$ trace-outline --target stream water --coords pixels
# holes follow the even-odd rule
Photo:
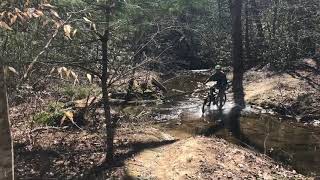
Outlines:
[[[225,139],[230,142],[242,145],[268,155],[278,162],[288,165],[300,173],[311,176],[320,176],[320,128],[307,126],[302,125],[289,120],[283,120],[279,117],[265,113],[258,112],[248,107],[242,111],[241,116],[236,116],[231,113],[234,104],[230,103],[231,96],[228,94],[228,101],[220,112],[214,106],[207,110],[203,115],[201,110],[202,104],[202,100],[206,93],[195,93],[186,95],[173,97],[162,104],[148,107],[153,109],[153,117],[158,123],[159,127],[172,132],[178,137],[185,137],[197,135],[214,136]],[[206,73],[199,71],[190,73],[189,72],[168,80],[165,85],[170,89],[168,96],[185,92],[194,91],[200,88],[202,83],[207,77]]]

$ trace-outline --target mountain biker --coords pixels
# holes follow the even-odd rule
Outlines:
[[[227,88],[228,83],[226,75],[222,70],[222,67],[220,65],[216,65],[215,67],[215,71],[216,71],[210,78],[209,77],[205,83],[208,83],[210,81],[215,81],[217,82],[215,86],[212,88],[215,88],[219,90],[219,93],[225,92]]]
[[[216,84],[210,88],[210,91],[207,97],[205,98],[204,103],[202,109],[203,114],[204,112],[204,107],[206,104],[210,107],[212,101],[220,110],[226,101],[226,96],[225,91],[227,90],[228,86],[228,81],[226,75],[222,70],[221,66],[220,65],[216,65],[215,68],[215,73],[206,80],[205,84],[209,82],[210,81],[216,81]],[[218,89],[218,94],[216,93],[216,89]],[[215,95],[217,94],[218,96]]]

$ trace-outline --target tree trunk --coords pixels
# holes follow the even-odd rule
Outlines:
[[[275,0],[275,2],[273,10],[274,11],[273,13],[274,15],[272,23],[272,35],[274,39],[276,35],[276,28],[278,16],[278,8],[279,0]]]
[[[288,19],[289,27],[288,25],[289,43],[289,61],[287,61],[285,65],[290,65],[290,66],[294,65],[292,63],[298,59],[298,40],[299,42],[298,31],[299,27],[295,16],[289,16]],[[289,10],[289,14],[297,14],[297,8],[293,5]]]
[[[257,28],[258,32],[258,37],[260,41],[260,43],[263,43],[264,37],[264,33],[261,20],[260,18],[260,14],[258,6],[255,0],[251,0],[251,5],[254,18]]]
[[[254,64],[252,61],[253,59],[251,55],[250,39],[249,35],[250,23],[251,25],[249,18],[249,17],[248,0],[246,0],[245,3],[245,45],[246,59],[248,64],[247,65],[246,69],[250,69]]]
[[[108,70],[108,46],[109,36],[110,30],[109,32],[110,25],[109,27],[111,13],[110,8],[107,1],[106,10],[106,27],[103,36],[101,37],[102,47],[102,80],[101,78],[102,86],[102,98],[105,115],[106,133],[106,138],[105,142],[106,146],[106,158],[107,162],[111,162],[113,161],[114,149],[113,143],[114,135],[114,128],[111,116],[109,99],[108,94],[109,94],[108,85],[108,77],[109,79]]]
[[[232,20],[232,36],[233,46],[232,50],[233,72],[233,84],[232,84],[234,96],[234,100],[235,104],[241,107],[245,107],[244,95],[243,88],[243,80],[244,68],[243,57],[242,36],[242,29],[241,16],[242,4],[242,0],[232,0],[231,8]]]
[[[260,16],[259,8],[256,2],[256,0],[252,0],[250,1],[253,18],[255,22],[257,29],[257,47],[255,51],[257,53],[255,53],[256,58],[258,61],[258,63],[263,63],[264,61],[263,56],[264,48],[265,48],[264,46],[265,42],[264,44],[265,39],[264,32]]]
[[[4,67],[0,61],[0,179],[8,180],[10,179],[14,179],[14,173],[13,152],[13,146],[11,138],[10,128],[10,124],[8,114],[8,109],[7,96],[5,78]]]
[[[223,29],[222,11],[222,4],[221,0],[219,0],[217,1],[218,5],[218,14],[219,28],[218,26],[219,30],[221,30]]]

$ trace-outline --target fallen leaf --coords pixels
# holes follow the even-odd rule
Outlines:
[[[0,21],[0,28],[2,28],[6,30],[13,30],[8,24],[2,21]]]
[[[64,113],[65,115],[69,120],[73,121],[74,114],[72,114],[74,113],[70,111],[65,111]]]
[[[92,81],[93,79],[91,74],[88,74],[86,75],[90,83],[92,83]]]
[[[83,18],[84,20],[89,23],[91,23],[93,22],[88,19],[89,18],[83,17]]]
[[[61,19],[58,13],[55,11],[51,9],[50,12],[52,15],[59,19]]]
[[[72,36],[76,36],[75,35],[77,31],[77,29],[75,29],[72,34]]]
[[[16,21],[18,16],[17,15],[13,15],[13,16],[10,20],[10,26],[14,24]]]
[[[71,25],[67,24],[68,25],[64,25],[64,35],[70,39],[71,39]]]
[[[55,67],[53,67],[50,72],[50,74],[53,74],[55,70]]]
[[[9,66],[8,69],[10,71],[17,75],[19,75],[19,74],[14,68]]]
[[[47,3],[45,4],[40,5],[45,8],[56,8],[56,7],[50,4]]]

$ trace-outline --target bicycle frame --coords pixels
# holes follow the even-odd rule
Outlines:
[[[215,96],[219,95],[219,93],[223,93],[221,94],[226,93],[224,90],[220,90],[218,89],[218,92],[216,91],[217,89],[216,87],[211,87],[209,92],[208,95],[208,96],[217,97]]]
[[[226,101],[226,92],[223,90],[219,90],[218,88],[218,92],[216,91],[217,89],[215,86],[212,86],[209,91],[207,97],[205,99],[203,105],[202,110],[203,114],[205,109],[206,104],[208,106],[210,106],[212,102],[215,106],[216,104],[219,109],[221,109],[222,108]],[[224,102],[218,102],[220,99],[220,97],[218,101],[217,102],[217,97],[221,95],[222,98],[224,98]],[[207,104],[208,103],[210,104]]]

